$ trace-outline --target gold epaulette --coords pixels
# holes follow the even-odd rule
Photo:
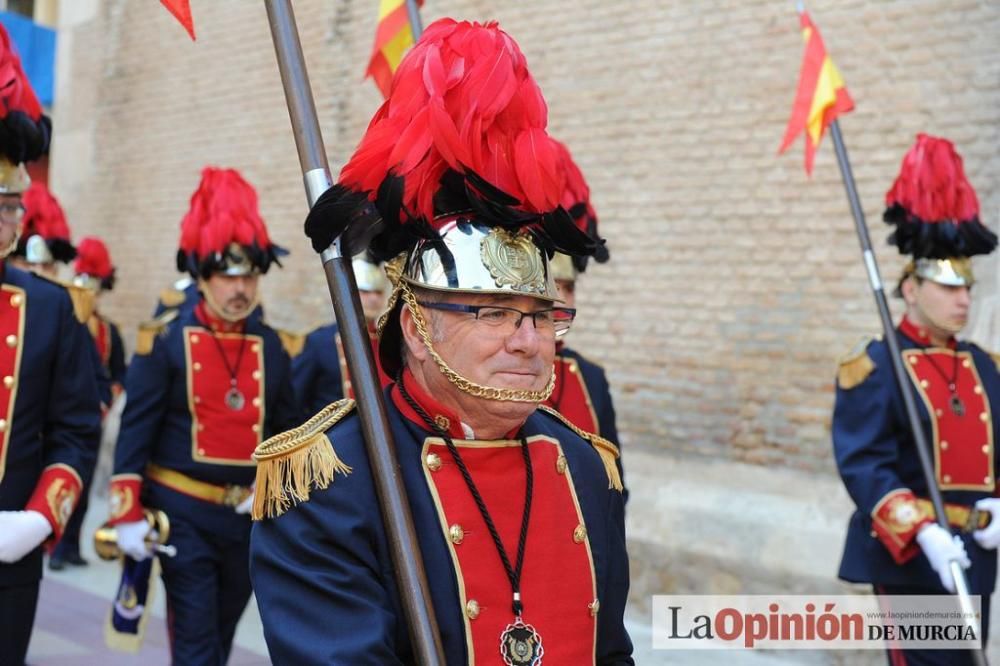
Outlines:
[[[88,322],[96,307],[96,294],[92,290],[51,277],[43,273],[38,272],[33,274],[40,278],[57,285],[67,290],[72,302],[75,316],[80,323],[85,324]]]
[[[1000,372],[1000,353],[992,352],[988,352],[995,364],[998,372]]]
[[[185,300],[186,296],[185,292],[169,287],[161,291],[159,298],[160,302],[165,308],[170,309],[179,307]]]
[[[304,347],[306,336],[305,334],[296,333],[274,327],[272,327],[278,335],[282,345],[292,360],[301,353]]]
[[[156,336],[165,330],[168,324],[179,316],[179,310],[167,310],[154,319],[139,324],[135,353],[138,355],[148,355],[152,350]]]
[[[620,457],[618,448],[615,444],[600,436],[583,430],[577,426],[555,409],[546,405],[538,405],[540,410],[553,416],[582,438],[590,443],[601,457],[609,480],[609,488],[622,492],[623,486],[616,460]]]
[[[301,426],[269,438],[257,447],[253,456],[257,464],[255,494],[251,518],[258,520],[280,516],[294,504],[307,501],[312,488],[325,489],[333,482],[336,473],[347,475],[353,470],[340,460],[325,432],[350,413],[355,408],[355,400],[344,399],[328,405]]]
[[[844,355],[839,361],[837,380],[840,389],[849,390],[863,383],[876,367],[868,352],[868,347],[873,340],[881,339],[881,335],[876,338],[867,336],[860,339],[848,354]]]

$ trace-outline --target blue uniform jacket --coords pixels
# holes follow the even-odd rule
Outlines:
[[[197,480],[217,485],[251,486],[254,478],[254,467],[248,453],[245,459],[217,463],[211,452],[200,452],[194,438],[192,413],[198,400],[203,400],[192,387],[194,373],[209,371],[197,361],[189,362],[188,355],[196,353],[188,347],[191,333],[207,330],[192,308],[185,308],[159,331],[148,354],[136,354],[128,368],[125,387],[127,398],[115,452],[112,496],[120,480],[143,476],[149,463],[178,472]],[[263,438],[288,428],[297,422],[298,411],[290,382],[290,362],[277,334],[257,317],[249,317],[244,334],[262,339],[263,383],[263,427],[259,435]],[[142,485],[143,505],[163,509],[168,514],[183,515],[186,519],[210,529],[231,532],[245,528],[247,517],[234,514],[232,507],[208,503],[174,491],[158,483],[146,481]],[[227,372],[209,336],[202,334],[201,341],[206,364],[213,358],[217,375]],[[208,388],[219,397],[227,390],[225,377]],[[224,411],[213,426],[225,429],[227,415]],[[250,344],[243,353],[257,357]],[[247,359],[240,372],[245,375],[250,367]],[[209,443],[218,447],[227,446],[224,440]],[[132,515],[127,507],[119,507],[123,515]],[[123,519],[113,511],[112,520]],[[247,408],[255,396],[247,396]]]
[[[331,403],[344,398],[343,380],[336,342],[338,331],[336,323],[317,328],[307,335],[301,353],[292,360],[292,380],[296,394],[302,406],[302,419],[307,418]]]
[[[13,393],[12,398],[0,406],[7,436],[0,457],[0,511],[24,510],[33,497],[45,497],[54,482],[73,485],[78,481],[86,483],[95,461],[100,438],[101,418],[93,344],[87,329],[76,317],[73,304],[66,289],[46,279],[8,266],[2,266],[2,297],[5,322],[9,300],[17,296],[23,299],[22,332],[4,332],[7,349],[20,351],[19,368],[12,364],[4,368],[5,397]],[[38,548],[16,564],[0,564],[0,586],[29,583],[41,577],[42,549]],[[59,523],[54,531],[57,535],[68,519],[64,496],[55,507],[50,501],[36,507],[51,521]],[[76,487],[71,507],[81,488]]]
[[[271,657],[274,664],[413,664],[413,657],[357,415],[353,413],[325,432],[339,458],[353,469],[346,477],[339,474],[326,490],[313,489],[310,498],[277,517],[255,523],[251,541],[251,573]],[[592,553],[600,611],[596,616],[596,664],[632,664],[632,644],[622,621],[629,585],[621,493],[608,488],[608,475],[593,447],[551,416],[539,411],[528,418],[521,431],[527,436],[545,434],[560,441],[574,482]],[[400,463],[400,473],[410,502],[448,665],[468,663],[466,627],[456,572],[421,460],[422,447],[430,433],[404,416],[387,392],[386,404]],[[528,538],[557,538],[532,522]],[[532,609],[526,604],[526,621],[530,622]],[[485,661],[500,661],[495,653]],[[526,557],[525,572],[533,565]],[[584,633],[579,641],[592,640]]]
[[[870,342],[864,352],[875,366],[859,385],[844,389],[838,382],[832,427],[835,458],[844,483],[857,508],[850,520],[839,576],[846,581],[923,587],[933,591],[944,591],[937,576],[913,539],[920,519],[908,495],[927,498],[927,486],[893,373],[887,345],[882,339]],[[1000,440],[997,415],[1000,406],[1000,378],[994,358],[972,343],[957,342],[958,358],[972,361],[969,366],[959,365],[962,391],[966,393],[967,418],[971,434],[949,442],[942,434],[944,426],[933,419],[952,418],[946,404],[935,405],[925,396],[941,378],[922,356],[923,346],[900,331],[897,335],[907,366],[927,385],[917,388],[911,379],[906,388],[914,393],[922,425],[932,447],[931,459],[937,461],[937,475],[945,504],[971,506],[980,498],[996,496],[997,457],[992,447]],[[966,572],[972,594],[990,594],[994,589],[997,565],[997,552],[981,549],[969,533],[961,535],[973,566]],[[950,477],[969,470],[974,465],[975,483],[959,488]],[[953,366],[938,362],[948,374]],[[977,374],[982,388],[974,389]]]

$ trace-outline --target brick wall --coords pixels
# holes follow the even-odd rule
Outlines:
[[[615,392],[624,447],[829,471],[828,425],[835,361],[857,338],[878,328],[831,143],[823,142],[811,181],[802,171],[801,142],[782,158],[775,155],[793,99],[802,46],[792,2],[563,1],[429,1],[424,17],[496,18],[520,43],[550,103],[550,131],[569,144],[589,180],[613,260],[586,273],[578,290],[581,315],[571,343],[605,364]],[[149,314],[158,291],[177,277],[174,267],[178,225],[205,163],[239,167],[259,190],[262,210],[276,240],[293,251],[284,268],[267,276],[263,291],[271,322],[302,331],[333,316],[317,261],[300,229],[306,206],[263,4],[248,0],[192,2],[199,41],[195,43],[159,4],[106,0],[62,2],[52,179],[77,235],[96,233],[107,239],[119,269],[119,286],[102,307],[129,330]],[[902,262],[883,242],[882,199],[917,131],[944,135],[956,141],[981,200],[984,220],[996,230],[1000,207],[1000,5],[984,1],[816,0],[808,5],[858,105],[841,123],[884,274],[893,280]],[[373,83],[361,81],[375,28],[375,0],[297,0],[295,7],[331,164],[335,172],[353,148],[380,100]],[[1000,280],[996,258],[978,262],[977,314],[971,328],[987,346],[1000,347]]]

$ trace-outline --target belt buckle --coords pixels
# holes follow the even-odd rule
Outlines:
[[[228,485],[224,487],[222,500],[221,504],[226,507],[235,508],[249,496],[249,492],[246,487],[235,485]]]
[[[979,524],[981,513],[980,509],[974,506],[971,506],[969,511],[969,515],[962,529],[963,532],[967,533],[971,533],[979,529]]]

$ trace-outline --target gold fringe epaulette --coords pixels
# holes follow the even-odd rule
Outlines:
[[[355,408],[355,400],[344,399],[330,404],[300,426],[270,438],[258,446],[254,454],[257,466],[255,494],[251,518],[258,520],[280,516],[294,504],[307,501],[312,489],[326,489],[333,481],[336,473],[347,475],[353,470],[340,460],[326,434],[327,430],[350,413]]]
[[[864,337],[853,347],[851,351],[840,359],[837,378],[838,386],[844,390],[850,390],[864,382],[876,367],[868,352],[868,347],[873,340],[882,338]]]
[[[152,350],[156,337],[166,329],[167,325],[179,316],[178,310],[167,310],[154,319],[140,323],[138,329],[135,353],[138,355],[148,355]]]
[[[616,461],[620,456],[618,448],[615,444],[600,436],[583,430],[577,426],[555,409],[546,405],[540,405],[539,410],[552,415],[578,435],[592,445],[600,456],[604,465],[609,481],[609,488],[622,492],[623,485]]]
[[[178,308],[185,300],[186,296],[185,292],[171,287],[169,287],[162,290],[159,296],[160,303],[166,308],[169,309]]]
[[[95,292],[89,289],[51,277],[42,273],[33,273],[38,277],[66,289],[71,299],[76,319],[84,325],[88,322],[95,310],[96,304],[96,296]]]
[[[282,345],[290,358],[294,359],[302,352],[305,343],[306,335],[292,332],[275,327],[274,330],[278,335]]]

